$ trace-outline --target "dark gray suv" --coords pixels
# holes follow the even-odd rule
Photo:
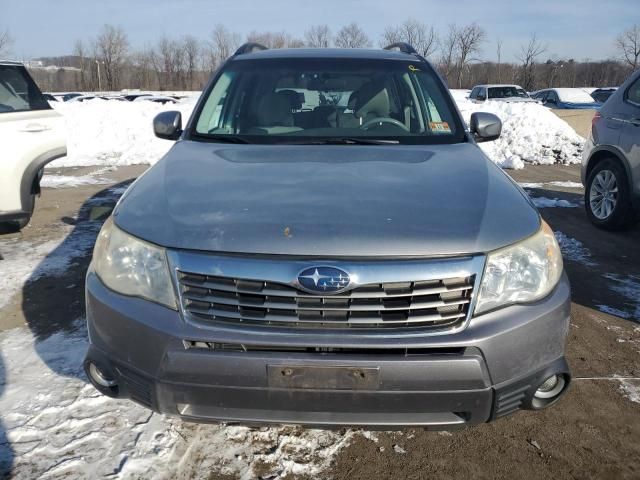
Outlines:
[[[167,155],[129,187],[99,235],[85,285],[90,343],[84,366],[93,384],[106,395],[129,398],[152,409],[191,420],[376,426],[419,425],[443,428],[489,421],[521,409],[541,409],[554,403],[568,389],[570,375],[564,354],[570,309],[570,291],[557,241],[525,193],[482,153],[476,142],[497,139],[502,125],[494,115],[475,113],[467,129],[446,87],[431,65],[405,43],[380,50],[320,49],[267,50],[257,45],[245,45],[215,73],[183,131],[180,112],[162,112],[153,123],[159,137],[177,141]]]
[[[617,230],[630,227],[637,221],[640,210],[640,70],[638,70],[608,99],[593,118],[591,134],[585,145],[582,164],[582,180],[585,187],[585,205],[588,216],[594,225],[604,229]]]

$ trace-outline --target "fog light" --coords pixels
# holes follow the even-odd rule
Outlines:
[[[91,362],[89,366],[89,373],[95,383],[106,388],[116,387],[116,381],[110,378],[101,370],[99,368],[95,363]]]
[[[548,378],[539,386],[534,395],[534,397],[541,399],[549,399],[554,397],[561,393],[565,385],[565,381],[563,376],[559,375],[553,375]]]

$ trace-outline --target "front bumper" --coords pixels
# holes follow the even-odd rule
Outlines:
[[[189,420],[253,423],[295,423],[320,426],[353,425],[385,427],[415,425],[443,428],[486,422],[522,408],[532,408],[531,399],[537,387],[551,374],[569,375],[564,352],[570,309],[569,285],[565,275],[550,297],[531,305],[509,307],[474,318],[466,329],[451,335],[428,336],[417,334],[399,339],[385,339],[384,335],[344,335],[334,340],[335,346],[350,345],[342,353],[300,352],[291,347],[319,345],[309,333],[289,337],[267,348],[269,334],[244,338],[223,329],[202,328],[184,321],[178,312],[140,299],[123,296],[108,290],[92,272],[87,278],[87,312],[90,346],[85,363],[93,362],[116,382],[116,387],[98,389],[113,396],[132,399],[156,411],[177,415]],[[328,383],[306,383],[295,375],[314,368],[329,372]],[[251,340],[262,348],[242,350],[233,346],[251,346]],[[344,373],[344,378],[336,384],[331,373]],[[215,343],[220,349],[208,348],[207,343]]]

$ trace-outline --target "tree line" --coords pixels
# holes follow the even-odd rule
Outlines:
[[[177,37],[162,36],[155,44],[141,49],[132,49],[126,33],[121,27],[106,24],[95,38],[76,41],[72,55],[45,59],[50,63],[73,68],[54,71],[35,69],[31,72],[43,89],[51,91],[77,90],[86,91],[113,91],[125,88],[151,90],[200,90],[212,73],[245,41],[261,43],[269,48],[329,47],[348,48],[382,47],[395,42],[406,42],[431,61],[452,88],[469,88],[475,84],[488,83],[516,83],[529,91],[551,87],[586,87],[619,85],[633,71],[640,67],[640,25],[633,25],[611,41],[618,57],[596,61],[559,58],[551,53],[547,44],[534,33],[518,50],[513,61],[503,61],[503,42],[500,38],[490,41],[486,30],[475,22],[464,25],[453,24],[440,31],[415,19],[409,19],[401,24],[387,26],[377,40],[372,39],[362,27],[354,22],[344,26],[334,33],[328,25],[314,25],[307,29],[301,39],[285,31],[253,31],[244,37],[221,24],[215,26],[207,38],[197,38],[192,35]],[[0,55],[12,45],[8,30],[0,31]]]

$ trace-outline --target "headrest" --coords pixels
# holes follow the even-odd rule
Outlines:
[[[369,82],[361,87],[357,92],[355,110],[356,116],[362,118],[372,114],[377,117],[388,117],[390,114],[390,103],[388,91],[382,83],[376,82]]]
[[[261,98],[258,104],[258,110],[256,114],[257,120],[259,126],[293,126],[293,116],[291,110],[291,106],[287,96],[275,92],[268,94]]]

